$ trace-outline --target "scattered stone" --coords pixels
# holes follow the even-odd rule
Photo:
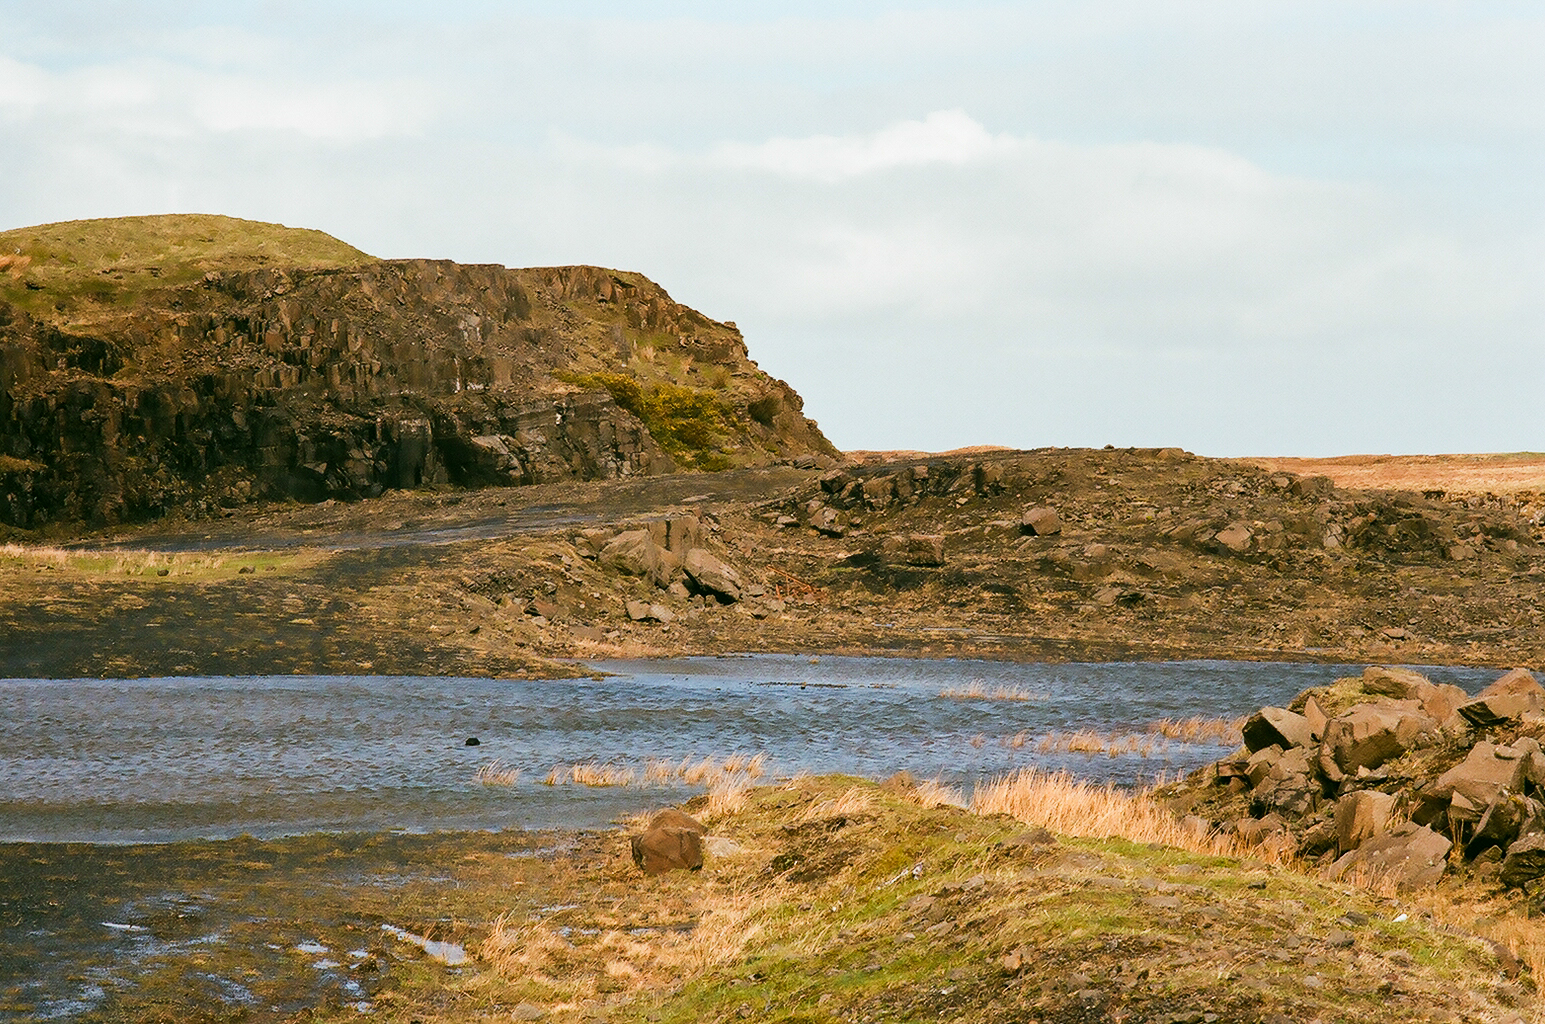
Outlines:
[[[1020,518],[1020,528],[1023,533],[1038,536],[1049,536],[1061,533],[1063,526],[1061,519],[1053,509],[1043,506],[1038,506],[1025,511]]]
[[[541,1007],[528,1002],[521,1002],[511,1012],[512,1019],[516,1021],[536,1021],[544,1019],[548,1013]]]
[[[892,561],[914,566],[935,567],[945,565],[943,535],[911,534],[887,536],[882,543],[881,551],[884,556]]]

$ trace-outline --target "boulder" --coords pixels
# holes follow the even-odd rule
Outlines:
[[[706,835],[706,827],[698,820],[676,808],[667,808],[653,815],[648,824],[648,829],[667,827],[682,828]]]
[[[1437,734],[1438,724],[1424,713],[1416,701],[1381,700],[1358,704],[1329,721],[1320,748],[1319,764],[1322,771],[1332,781],[1340,781],[1348,774],[1356,774],[1359,768],[1373,769],[1402,754],[1426,738]]]
[[[1020,528],[1023,533],[1038,536],[1049,536],[1061,533],[1063,525],[1059,516],[1053,509],[1043,506],[1035,506],[1024,512],[1020,518]]]
[[[633,861],[647,875],[657,875],[673,869],[700,870],[703,864],[703,838],[706,832],[704,826],[694,818],[676,809],[666,809],[653,817],[644,831],[630,838]]]
[[[1312,778],[1307,751],[1302,748],[1292,748],[1277,758],[1264,779],[1254,790],[1252,803],[1259,810],[1278,811],[1296,818],[1308,813],[1316,807],[1320,794],[1320,785]]]
[[[1421,792],[1424,800],[1450,803],[1449,816],[1461,820],[1477,821],[1501,792],[1517,792],[1524,776],[1531,763],[1524,752],[1514,747],[1502,747],[1484,741],[1476,743],[1462,762],[1452,767]]]
[[[944,540],[943,535],[913,534],[887,536],[882,543],[882,554],[891,561],[916,566],[934,567],[944,565]]]
[[[1248,780],[1252,788],[1264,782],[1273,767],[1283,754],[1283,747],[1274,744],[1255,751],[1243,762],[1241,774]]]
[[[828,506],[822,505],[809,512],[809,524],[811,528],[826,536],[839,537],[845,535],[847,528],[845,518],[840,512]]]
[[[678,576],[682,565],[679,557],[656,544],[648,529],[625,531],[616,536],[603,547],[597,558],[598,564],[625,574],[648,578],[658,586],[665,587]]]
[[[1248,719],[1242,729],[1245,745],[1253,752],[1274,744],[1283,748],[1306,747],[1313,745],[1314,739],[1309,720],[1304,716],[1282,708],[1266,707],[1261,709]]]
[[[1329,719],[1314,697],[1310,696],[1306,699],[1302,713],[1309,726],[1311,735],[1314,741],[1318,742],[1323,739],[1325,727]]]
[[[896,483],[894,477],[887,475],[865,479],[861,484],[864,503],[870,508],[881,509],[888,507],[892,502],[896,493]]]
[[[1450,684],[1435,684],[1414,670],[1388,666],[1370,666],[1364,670],[1362,684],[1365,692],[1377,695],[1418,701],[1426,714],[1441,725],[1451,717],[1459,706],[1471,699],[1462,689]]]
[[[1508,887],[1521,887],[1526,883],[1545,875],[1545,833],[1536,833],[1522,837],[1508,847],[1501,866],[1500,881]]]
[[[1337,803],[1334,817],[1336,842],[1339,852],[1344,854],[1359,847],[1367,840],[1383,832],[1390,821],[1396,801],[1395,795],[1374,790],[1363,790],[1344,795]]]
[[[634,600],[627,600],[625,604],[626,613],[632,621],[653,621],[663,623],[673,622],[676,616],[670,609],[663,605]]]
[[[1235,553],[1243,553],[1249,549],[1254,534],[1244,522],[1235,522],[1229,524],[1215,535],[1214,540],[1223,547]]]
[[[689,581],[698,592],[714,596],[727,603],[731,603],[740,599],[744,583],[736,570],[703,548],[697,548],[688,552],[683,566]]]
[[[1528,671],[1516,667],[1491,684],[1473,699],[1459,706],[1458,711],[1468,722],[1479,727],[1491,727],[1520,718],[1526,712],[1537,711],[1545,706],[1545,691]]]
[[[703,545],[705,531],[703,521],[696,515],[679,515],[649,522],[645,528],[656,545],[665,549],[682,558],[691,550]]]
[[[651,828],[631,838],[632,859],[645,875],[656,875],[677,869],[696,871],[703,867],[703,833],[686,828],[664,826]]]
[[[1452,844],[1449,839],[1426,827],[1407,822],[1365,840],[1358,848],[1342,856],[1332,865],[1329,874],[1338,878],[1350,872],[1361,872],[1394,882],[1399,888],[1406,889],[1435,884],[1443,875]]]

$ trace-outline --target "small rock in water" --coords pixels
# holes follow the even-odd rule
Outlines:
[[[476,736],[466,738],[464,745],[470,747],[480,745],[480,741]]]

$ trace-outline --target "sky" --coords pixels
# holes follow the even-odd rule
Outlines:
[[[1357,0],[942,3],[777,2],[133,2],[0,0],[0,229],[86,217],[200,211],[319,228],[380,257],[431,257],[519,266],[583,263],[640,271],[710,317],[737,322],[758,364],[805,396],[806,410],[841,449],[1173,445],[1213,456],[1545,450],[1545,4]]]

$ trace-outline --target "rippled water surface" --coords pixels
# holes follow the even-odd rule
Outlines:
[[[1040,739],[1057,731],[1141,732],[1160,718],[1235,717],[1358,669],[1320,665],[1216,662],[1058,665],[929,660],[755,655],[651,662],[597,663],[606,678],[556,681],[379,677],[277,677],[46,681],[0,680],[0,840],[131,842],[326,831],[576,827],[604,824],[621,813],[682,798],[694,790],[682,783],[600,788],[543,782],[554,767],[593,762],[642,772],[651,759],[675,761],[765,752],[769,776],[840,771],[880,778],[899,769],[961,785],[1021,767],[1067,768],[1083,776],[1127,782],[1184,771],[1220,756],[1219,746],[1158,741],[1115,756],[1042,751]],[[1434,669],[1430,676],[1474,691],[1497,674],[1492,670]],[[513,785],[483,785],[476,773],[492,761],[521,773]],[[1009,691],[1020,699],[965,699],[940,696],[945,690]]]

